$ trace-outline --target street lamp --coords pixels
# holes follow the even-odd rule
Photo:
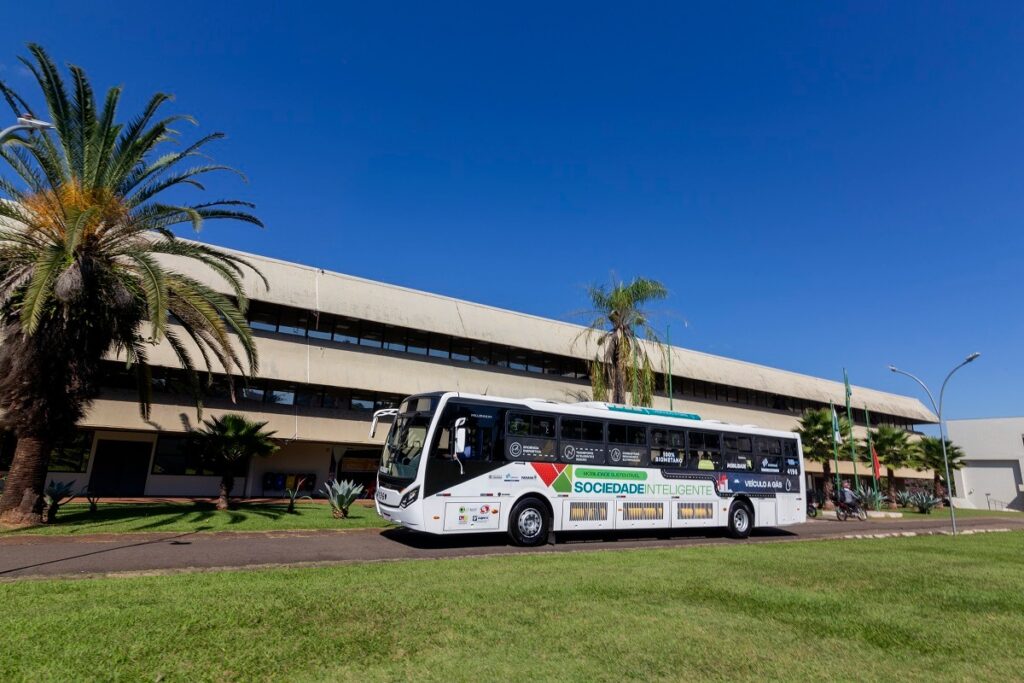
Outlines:
[[[948,382],[954,373],[961,368],[977,359],[982,354],[975,352],[968,356],[948,373],[941,386],[938,406],[931,392],[925,383],[913,374],[899,369],[893,365],[888,366],[891,372],[908,376],[919,384],[927,394],[939,420],[940,436],[950,507],[953,535],[957,534],[957,529],[953,499],[951,490],[952,482],[950,475],[946,444],[946,437],[942,412],[944,392]]]
[[[53,124],[37,119],[28,114],[24,114],[17,118],[16,124],[8,127],[0,131],[0,144],[3,144],[11,135],[20,130],[45,130],[54,128]]]

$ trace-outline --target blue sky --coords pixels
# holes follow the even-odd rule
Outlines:
[[[224,129],[230,138],[215,148],[216,157],[245,171],[248,185],[228,175],[210,184],[208,195],[253,199],[268,229],[209,224],[200,237],[214,243],[545,316],[579,321],[587,284],[640,274],[664,281],[672,297],[657,309],[657,325],[672,325],[672,342],[696,349],[840,380],[845,365],[854,383],[910,394],[916,386],[884,369],[892,361],[937,384],[957,361],[976,349],[984,356],[954,379],[947,401],[949,418],[1024,414],[1020,262],[1024,211],[1024,6],[1019,3],[518,3],[492,7],[490,3],[143,3],[38,1],[5,5],[0,31],[0,77],[29,95],[32,87],[16,60],[28,40],[43,43],[58,60],[82,64],[98,86],[125,85],[125,114],[157,89],[176,94],[175,109],[199,118],[197,133]]]

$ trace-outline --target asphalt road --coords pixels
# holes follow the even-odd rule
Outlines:
[[[828,518],[784,529],[759,529],[746,541],[731,540],[717,531],[690,530],[671,533],[640,532],[609,537],[579,535],[561,538],[557,544],[528,549],[509,546],[504,535],[432,537],[398,529],[292,532],[143,533],[73,537],[17,536],[0,538],[0,581],[30,577],[81,576],[138,572],[184,571],[285,565],[300,566],[356,562],[405,560],[536,552],[573,552],[583,550],[613,550],[639,547],[652,548],[677,547],[706,544],[779,542],[835,538],[859,534],[933,533],[950,527],[946,519],[871,520],[839,522]],[[959,527],[969,530],[1000,529],[1024,530],[1024,519],[993,517],[963,519]]]

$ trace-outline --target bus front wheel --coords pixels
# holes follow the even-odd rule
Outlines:
[[[546,543],[550,526],[549,517],[546,507],[538,500],[534,498],[527,498],[520,501],[513,507],[509,520],[509,533],[514,543],[520,546],[536,546]]]
[[[729,534],[732,538],[741,539],[745,539],[750,535],[753,525],[753,513],[749,506],[744,502],[734,502],[729,511],[728,526]]]

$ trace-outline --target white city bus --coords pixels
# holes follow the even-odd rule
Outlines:
[[[565,531],[726,527],[733,537],[746,538],[754,527],[776,527],[801,523],[805,518],[804,467],[798,434],[702,420],[696,415],[599,403],[561,403],[533,399],[517,400],[450,392],[409,396],[398,408],[375,412],[371,436],[380,417],[393,417],[377,477],[376,508],[381,516],[408,528],[433,534],[507,532],[518,545],[535,545],[547,542],[551,533]]]

